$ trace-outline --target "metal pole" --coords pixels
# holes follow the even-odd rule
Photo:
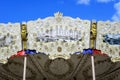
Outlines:
[[[26,65],[27,61],[27,57],[25,55],[24,60],[24,64],[23,75],[23,80],[26,80],[26,67],[27,63]]]
[[[95,69],[94,60],[94,56],[92,54],[91,58],[92,68],[92,72],[93,80],[97,80],[95,78]]]

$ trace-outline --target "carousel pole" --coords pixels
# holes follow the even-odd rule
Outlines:
[[[27,63],[26,65],[27,61],[27,57],[25,55],[24,60],[24,64],[23,75],[23,80],[26,80],[26,67]]]
[[[96,46],[95,44],[96,40],[97,29],[97,25],[95,21],[94,23],[93,21],[90,33],[90,48],[94,49]],[[95,63],[94,58],[94,57],[95,56],[91,55],[91,59],[92,67],[92,74],[93,80],[96,80],[95,71],[95,66],[94,61]]]
[[[21,34],[22,40],[22,49],[25,50],[27,49],[27,29],[26,24],[22,24],[22,30]],[[27,62],[27,58],[28,57],[24,56],[24,63],[23,76],[23,80],[26,80],[26,68]]]
[[[92,54],[91,58],[92,68],[92,72],[93,80],[96,80],[95,73],[95,69],[94,60],[94,56]]]

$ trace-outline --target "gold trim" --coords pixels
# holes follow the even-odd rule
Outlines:
[[[90,46],[91,48],[95,48],[95,43],[97,32],[97,23],[92,23],[92,24],[90,32],[90,41],[91,45]]]
[[[27,49],[27,28],[26,24],[22,24],[21,36],[22,38],[23,49]]]

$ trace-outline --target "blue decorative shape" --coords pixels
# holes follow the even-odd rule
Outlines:
[[[103,39],[104,38],[103,42],[108,43],[111,45],[120,45],[120,33],[118,34],[109,34],[103,35]]]
[[[76,52],[73,54],[80,54],[80,52]]]
[[[91,49],[84,49],[82,53],[83,54],[91,54],[92,55],[93,54],[93,50]]]
[[[29,50],[25,50],[25,54],[37,54],[36,50],[31,50],[27,49]]]

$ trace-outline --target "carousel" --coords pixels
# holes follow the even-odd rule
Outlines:
[[[53,16],[42,19],[40,18],[36,20],[26,22],[18,23],[11,23],[3,24],[5,23],[0,23],[0,55],[1,53],[0,60],[0,80],[120,80],[120,22],[115,22],[105,21],[107,22],[100,21],[96,22],[95,20],[91,21],[87,20],[83,20],[79,18],[74,18],[67,16],[63,16],[63,14],[59,12],[57,12]]]

